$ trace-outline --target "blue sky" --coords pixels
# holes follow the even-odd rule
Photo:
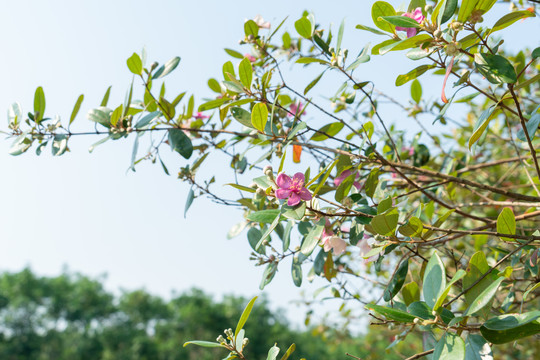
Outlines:
[[[250,249],[244,233],[233,240],[225,240],[228,229],[242,219],[242,212],[225,209],[205,199],[197,199],[186,218],[182,217],[188,187],[173,176],[165,176],[158,165],[143,162],[136,173],[127,173],[133,140],[106,143],[89,155],[88,146],[100,138],[74,138],[70,144],[71,152],[59,158],[52,158],[49,148],[39,159],[32,150],[18,158],[7,155],[10,141],[0,142],[0,165],[4,170],[0,185],[0,270],[16,271],[29,264],[38,274],[55,275],[64,267],[90,275],[108,274],[107,288],[143,288],[166,297],[173,288],[180,291],[196,286],[216,295],[230,293],[251,296],[259,293],[258,287],[262,270],[248,260]],[[111,104],[120,104],[132,79],[124,61],[134,52],[146,47],[149,61],[163,62],[177,55],[182,57],[181,65],[167,80],[168,93],[187,91],[201,98],[210,94],[206,84],[208,78],[220,76],[222,63],[230,59],[222,48],[232,48],[245,52],[237,43],[243,36],[243,21],[259,14],[276,26],[286,15],[290,16],[285,28],[294,33],[293,24],[305,8],[311,10],[325,29],[330,23],[335,31],[343,18],[347,18],[344,44],[354,54],[368,42],[377,43],[376,36],[353,29],[357,23],[371,25],[370,10],[372,1],[345,1],[338,4],[325,1],[296,2],[288,1],[60,1],[22,1],[3,3],[3,19],[0,23],[0,45],[3,50],[0,65],[4,72],[0,86],[0,110],[17,100],[27,112],[32,105],[35,88],[43,85],[47,100],[47,113],[68,117],[79,94],[85,93],[85,100],[73,129],[80,130],[91,128],[85,116],[88,110],[98,105],[107,87],[112,84]],[[408,94],[408,86],[396,89],[393,85],[396,76],[417,66],[400,54],[389,54],[359,68],[356,75],[364,80],[374,80],[379,87],[399,99]],[[293,299],[299,298],[299,290],[292,284],[287,263],[265,291],[276,306],[286,306]],[[535,30],[532,23],[512,26],[512,47],[522,46],[528,38],[520,35]],[[201,175],[226,172],[222,158],[216,157]],[[304,73],[289,73],[292,82],[302,89],[310,80]],[[178,157],[170,156],[168,164],[173,174],[184,162]],[[427,89],[438,89],[440,79],[423,82]],[[398,119],[387,113],[402,126],[410,126],[405,119]],[[312,90],[317,95],[324,95],[324,88]],[[227,176],[218,179],[218,183],[229,182]],[[398,7],[401,2],[389,1]],[[309,286],[308,293],[317,287]]]

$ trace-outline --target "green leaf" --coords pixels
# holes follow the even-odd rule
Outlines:
[[[355,61],[348,66],[345,70],[346,71],[350,71],[355,69],[361,64],[369,61],[370,60],[370,56],[368,54],[364,54],[359,56],[358,56]]]
[[[458,13],[458,21],[462,23],[463,23],[469,18],[476,6],[479,0],[463,0]]]
[[[517,80],[517,76],[513,65],[505,58],[503,56],[486,53],[476,53],[474,56],[475,67],[488,81],[494,84],[511,83],[515,83]]]
[[[242,59],[244,59],[244,56],[239,52],[232,49],[224,48],[226,49],[224,49],[226,53],[235,58]]]
[[[439,297],[438,297],[436,302],[434,306],[433,305],[433,310],[438,310],[442,305],[447,296],[450,291],[453,284],[460,280],[466,275],[466,271],[462,270],[464,269],[459,269],[454,275],[451,280],[447,285],[446,287]]]
[[[423,224],[421,220],[414,216],[409,219],[409,220],[406,224],[402,225],[398,228],[398,231],[403,235],[409,237],[415,237],[421,235],[422,231],[424,228]]]
[[[258,103],[256,104],[255,104],[252,110],[251,117],[251,122],[254,128],[258,130],[263,133],[266,126],[266,124],[268,120],[268,109],[265,103]]]
[[[386,236],[390,236],[394,234],[398,223],[399,214],[397,209],[393,208],[382,214],[375,216],[370,223],[376,233],[382,235]]]
[[[293,207],[287,205],[283,205],[282,208],[283,212],[282,215],[287,218],[296,220],[300,220],[304,217],[306,209],[306,204],[305,202],[301,202],[301,203]]]
[[[380,35],[388,35],[388,34],[379,30],[366,26],[359,24],[357,26],[356,24],[356,29],[358,29],[368,31],[375,34]]]
[[[198,109],[199,112],[203,112],[212,109],[219,107],[230,100],[229,98],[223,97],[225,98],[220,98],[213,100],[207,102],[200,105]]]
[[[168,130],[168,139],[172,150],[177,152],[186,159],[190,158],[193,152],[193,146],[191,141],[187,135],[186,135],[182,129],[173,128]]]
[[[530,119],[527,121],[526,125],[527,133],[528,133],[531,140],[533,140],[536,132],[540,123],[540,113],[533,112]],[[521,129],[517,132],[516,136],[522,141],[527,141],[523,129]]]
[[[442,293],[446,285],[446,277],[444,265],[436,252],[435,252],[429,260],[425,270],[423,281],[423,288],[422,286],[425,301],[432,309],[435,305],[437,300]]]
[[[497,232],[502,234],[506,234],[513,235],[516,233],[516,222],[514,213],[510,207],[505,207],[498,216],[497,221]],[[506,241],[512,241],[515,240],[511,238],[501,237],[501,240]]]
[[[275,345],[269,350],[267,357],[267,360],[275,360],[279,353],[280,349]]]
[[[469,334],[465,341],[465,360],[493,360],[492,352],[488,342],[480,335],[474,334]]]
[[[491,106],[491,107],[483,111],[479,118],[477,120],[474,127],[473,133],[469,141],[468,146],[469,144],[469,151],[473,145],[478,141],[488,126],[491,120],[491,116],[496,108],[496,106]]]
[[[258,297],[256,296],[250,300],[244,309],[238,322],[236,328],[235,333],[235,337],[239,334],[240,330],[241,330],[248,319],[251,312],[254,304],[256,300]]]
[[[395,51],[409,49],[418,47],[424,43],[432,41],[432,37],[426,34],[419,34],[412,37],[402,40],[398,41],[394,41],[390,43],[379,48],[379,55],[383,55],[390,51]]]
[[[395,16],[396,12],[391,4],[383,1],[378,1],[373,4],[371,9],[371,13],[372,19],[375,25],[380,29],[387,32],[395,33],[395,26],[390,23],[378,18],[385,16]]]
[[[300,287],[302,283],[302,279],[303,277],[301,264],[298,259],[298,255],[293,258],[292,264],[291,271],[293,282],[295,286]]]
[[[319,242],[325,225],[315,225],[309,232],[306,236],[301,245],[301,250],[300,248],[301,253],[305,255],[305,256],[309,256],[313,251]]]
[[[412,83],[411,86],[411,97],[417,104],[420,102],[422,95],[422,87],[420,83],[416,78]]]
[[[301,64],[319,63],[322,64],[329,64],[329,62],[328,61],[317,58],[311,57],[301,57],[296,60],[296,63]]]
[[[112,111],[109,109],[105,107],[101,107],[99,108],[90,110],[87,115],[87,118],[91,121],[98,123],[108,128],[110,128],[110,116]]]
[[[532,59],[535,59],[540,57],[540,47],[536,48],[532,51]]]
[[[155,111],[149,113],[143,117],[136,123],[134,127],[137,129],[140,129],[145,127],[151,123],[154,119],[161,115],[161,112],[157,111]]]
[[[478,5],[477,3],[476,9],[481,10],[482,10],[484,14],[491,9],[496,2],[498,0],[479,0]]]
[[[163,65],[152,75],[152,79],[156,79],[163,78],[174,70],[176,69],[176,68],[179,64],[182,58],[178,57],[174,57],[168,61]]]
[[[457,335],[450,333],[446,333],[438,342],[435,347],[432,359],[435,360],[465,360],[465,343],[461,337]]]
[[[272,223],[276,217],[281,213],[280,209],[269,209],[265,210],[262,210],[248,214],[246,217],[247,220],[260,223]]]
[[[464,316],[471,316],[480,310],[485,307],[491,302],[495,295],[502,281],[506,280],[504,277],[500,277],[495,281],[485,288],[470,304],[463,315]]]
[[[339,54],[343,37],[345,23],[345,19],[343,19],[340,25],[338,32],[337,42],[336,47],[336,51],[335,49],[336,54]]]
[[[223,348],[224,346],[218,343],[213,342],[203,341],[193,340],[195,341],[189,341],[184,343],[183,346],[184,347],[185,347],[190,344],[208,348]]]
[[[143,67],[142,61],[140,57],[137,53],[133,53],[133,55],[129,58],[128,58],[126,62],[129,69],[133,74],[138,75],[142,75]]]
[[[420,290],[418,285],[416,282],[412,282],[407,284],[402,288],[401,292],[404,301],[407,306],[416,301],[420,301]]]
[[[324,70],[323,72],[308,84],[304,90],[304,95],[306,95],[321,79],[325,72]]]
[[[68,136],[64,134],[58,134],[54,136],[54,139],[52,145],[52,155],[55,156],[60,156],[65,153],[66,149],[67,151]]]
[[[322,141],[327,139],[336,135],[343,129],[344,125],[342,122],[335,122],[326,125],[319,129],[310,139],[312,141]]]
[[[262,279],[259,288],[261,290],[263,290],[265,286],[269,284],[275,275],[275,274],[277,270],[277,264],[276,262],[272,262],[268,264],[263,273]]]
[[[379,20],[382,19],[387,22],[395,26],[409,28],[420,28],[420,24],[415,20],[405,16],[383,16],[378,18]]]
[[[44,92],[42,87],[41,86],[36,89],[34,97],[34,119],[37,124],[39,124],[43,118],[46,106],[46,104]]]
[[[239,67],[239,74],[240,80],[244,86],[245,88],[250,89],[251,87],[252,79],[253,75],[253,71],[251,63],[247,58],[245,58],[240,62]]]
[[[485,322],[480,329],[482,334],[487,341],[496,344],[502,344],[540,333],[540,324],[537,319],[540,318],[540,310],[520,314],[507,314],[492,318]]]
[[[458,0],[445,0],[446,2],[443,10],[440,14],[440,20],[439,24],[443,24],[447,22],[454,14],[456,10],[457,6]]]
[[[493,32],[501,30],[511,25],[517,21],[524,18],[533,17],[537,16],[533,12],[526,10],[521,11],[515,11],[505,15],[496,22],[492,28],[489,33],[493,33]]]
[[[313,33],[313,25],[310,20],[306,17],[304,16],[296,21],[294,25],[296,30],[300,36],[305,37],[303,38],[309,39],[312,37]]]
[[[462,290],[467,289],[489,270],[491,270],[486,260],[484,252],[478,251],[470,258],[466,271],[467,273],[462,281]],[[493,281],[492,276],[486,276],[477,284],[465,293],[465,301],[469,306]],[[484,315],[490,314],[489,313],[488,309],[485,309]]]
[[[416,317],[425,320],[431,320],[435,318],[433,314],[432,315],[433,311],[431,307],[427,305],[424,301],[418,301],[411,303],[407,308],[408,313]]]
[[[257,24],[252,20],[249,20],[244,23],[244,28],[245,36],[248,37],[251,35],[254,37],[257,37],[258,35],[259,28]]]
[[[373,304],[369,304],[365,306],[366,309],[374,311],[384,316],[388,319],[406,323],[413,323],[415,316],[403,311],[393,308],[386,307]]]
[[[105,107],[107,106],[110,94],[110,93],[112,86],[109,86],[106,91],[100,105],[101,107]]]
[[[400,75],[396,78],[395,85],[399,86],[403,85],[409,81],[415,79],[434,67],[434,65],[422,65],[402,75]]]
[[[193,188],[190,188],[190,190],[186,199],[186,201],[184,211],[184,218],[186,218],[187,211],[188,211],[193,202],[194,198],[194,193]]]
[[[82,93],[78,98],[75,104],[71,114],[69,124],[70,124],[73,122],[77,115],[80,109],[80,107],[84,99],[84,95]]]
[[[231,113],[235,119],[243,125],[250,128],[254,129],[253,125],[251,122],[251,113],[248,111],[239,107],[232,107],[231,109]]]
[[[122,115],[123,111],[123,106],[122,104],[116,108],[112,113],[110,118],[110,122],[113,127],[116,127],[117,124]]]
[[[392,300],[395,296],[401,289],[405,281],[408,271],[408,259],[404,259],[400,264],[389,283],[384,292],[383,297],[384,301],[388,302]]]
[[[290,345],[290,346],[286,352],[281,359],[282,360],[287,360],[290,356],[295,350],[296,349],[296,345],[294,343]]]

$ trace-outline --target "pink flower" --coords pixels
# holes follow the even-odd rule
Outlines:
[[[204,115],[200,112],[197,112],[197,113],[193,115],[193,119],[194,118],[198,120],[201,119],[206,119],[210,117],[206,115]]]
[[[416,21],[420,24],[426,18],[422,15],[422,11],[420,7],[418,7],[411,13],[407,13],[407,12],[401,15],[405,16],[410,18]],[[412,37],[416,35],[418,30],[417,28],[413,28],[401,27],[397,26],[395,30],[401,31],[405,31],[407,32],[407,36],[408,38]]]
[[[347,245],[347,243],[342,239],[337,236],[325,236],[322,241],[324,246],[324,251],[328,252],[333,249],[334,255],[338,256],[345,252]]]
[[[248,59],[251,62],[255,62],[256,60],[256,59],[253,55],[249,54],[245,53],[247,54],[244,54],[244,57]]]
[[[257,15],[253,20],[258,26],[259,28],[263,28],[268,29],[270,28],[270,23],[264,20],[261,15]]]
[[[301,200],[308,201],[312,199],[312,194],[304,187],[305,179],[304,175],[299,172],[294,175],[292,179],[284,173],[279,174],[276,179],[276,183],[279,188],[275,192],[277,199],[288,199],[287,204],[290,206],[295,206],[299,204]]]
[[[337,187],[347,178],[352,175],[352,171],[350,170],[344,170],[339,176],[334,179],[334,185]],[[354,181],[353,183],[353,187],[354,185],[358,191],[359,190],[361,189],[361,185],[358,181]],[[356,172],[355,179],[355,180],[359,178],[361,174],[357,173]]]
[[[360,249],[360,256],[364,257],[368,252],[372,250],[372,248],[368,242],[369,237],[366,235],[364,235],[364,239],[363,239],[357,243],[357,247],[361,248]],[[378,254],[363,260],[365,264],[377,260],[379,256],[379,254]]]
[[[300,102],[296,103],[292,103],[289,107],[290,113],[287,115],[292,116],[302,115],[306,113],[301,111],[304,109],[303,108],[303,104]]]
[[[410,146],[412,147],[402,147],[402,152],[407,152],[409,156],[410,156],[414,155],[415,149],[414,151],[414,147]]]

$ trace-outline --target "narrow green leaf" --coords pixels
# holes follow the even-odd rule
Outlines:
[[[491,120],[491,116],[495,110],[496,106],[491,106],[491,107],[483,111],[479,118],[477,120],[471,137],[468,144],[470,150],[473,145],[478,141],[488,126]]]
[[[422,94],[422,87],[420,83],[416,78],[412,83],[411,86],[411,97],[417,104],[420,102]]]
[[[186,201],[184,211],[184,218],[186,218],[187,211],[188,211],[192,204],[194,199],[194,193],[193,188],[190,188],[190,190],[186,199]]]
[[[109,86],[106,91],[100,105],[101,107],[105,107],[107,106],[110,94],[110,93],[112,86]]]
[[[275,219],[280,213],[280,209],[270,209],[266,210],[262,210],[248,214],[246,217],[247,220],[260,223],[272,223]]]
[[[275,360],[277,357],[279,353],[280,349],[275,345],[269,350],[267,357],[267,360]]]
[[[303,241],[301,245],[301,253],[305,255],[305,256],[309,256],[313,251],[317,245],[319,241],[322,234],[323,228],[324,230],[324,225],[317,225],[312,228]]]
[[[236,337],[248,319],[251,312],[254,304],[256,300],[258,297],[256,296],[250,300],[246,306],[243,311],[236,327],[235,333],[235,337]]]
[[[501,344],[506,343],[540,333],[540,324],[537,319],[540,318],[540,310],[538,310],[520,314],[507,314],[492,318],[485,322],[480,329],[481,332],[485,339],[490,342],[496,344]]]
[[[405,281],[408,271],[408,259],[404,259],[400,264],[389,283],[384,292],[383,297],[384,301],[388,302],[392,300],[397,294],[401,289]]]
[[[294,343],[290,345],[290,346],[286,352],[281,359],[282,360],[287,360],[290,356],[295,350],[296,349],[296,345]]]
[[[366,26],[359,24],[357,26],[356,24],[356,29],[358,29],[368,31],[375,34],[380,35],[388,35],[388,34],[379,30]]]
[[[80,107],[84,99],[84,95],[82,93],[78,98],[75,104],[71,114],[69,124],[73,123],[80,109]]]
[[[176,69],[176,68],[179,64],[182,58],[178,57],[174,57],[168,61],[163,65],[152,75],[152,79],[156,79],[163,78],[174,70]]]
[[[322,141],[328,139],[330,135],[332,137],[336,135],[343,129],[344,125],[342,122],[335,122],[326,125],[319,129],[310,139],[312,141]]]
[[[515,11],[505,15],[496,22],[492,28],[489,33],[492,33],[503,29],[511,25],[517,21],[524,18],[533,17],[537,16],[533,12],[526,10],[520,11]]]
[[[242,59],[244,59],[244,56],[239,52],[232,49],[224,48],[226,49],[224,49],[226,53],[235,58]]]
[[[43,118],[46,106],[45,95],[42,87],[41,86],[36,89],[34,97],[34,119],[37,124],[39,124]]]
[[[208,348],[224,348],[224,346],[218,343],[213,342],[203,341],[193,340],[195,341],[189,341],[184,343],[183,346],[184,347],[185,347],[190,344]]]
[[[304,90],[304,95],[306,95],[321,79],[325,72],[324,70],[323,72],[308,84]]]
[[[466,271],[462,270],[464,269],[459,269],[454,275],[444,290],[438,298],[433,308],[435,311],[442,306],[442,305],[449,293],[453,284],[460,280],[466,275]]]
[[[464,24],[466,20],[468,20],[479,0],[463,0],[458,13],[458,21]]]
[[[374,311],[384,316],[388,319],[406,323],[413,323],[415,316],[403,311],[393,308],[386,307],[373,304],[369,304],[365,306],[366,309]]]
[[[417,78],[423,74],[427,71],[435,67],[433,66],[435,65],[422,65],[402,75],[400,75],[396,78],[395,85],[398,86],[404,85],[407,82]]]
[[[383,20],[395,26],[410,28],[420,28],[420,24],[415,20],[405,16],[383,16],[378,18],[378,20]]]
[[[225,98],[221,98],[209,101],[200,105],[198,109],[199,112],[203,112],[212,109],[219,107],[230,100],[229,98],[223,97]]]

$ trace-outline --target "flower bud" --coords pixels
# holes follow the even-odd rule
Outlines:
[[[483,16],[482,18],[483,12],[482,10],[476,10],[474,11],[473,11],[469,19],[470,22],[474,24],[483,22]]]
[[[431,5],[427,5],[424,7],[424,11],[428,14],[431,14],[433,10],[433,6]]]
[[[257,188],[256,192],[256,196],[258,199],[262,199],[262,198],[266,197],[266,193],[264,189],[260,188]]]
[[[248,338],[244,338],[242,342],[242,348],[244,347],[249,343],[249,339]]]
[[[448,27],[457,32],[463,30],[463,23],[456,21],[452,21],[448,26]]]
[[[419,324],[421,322],[420,318],[415,318],[413,321],[414,324]]]
[[[449,56],[454,56],[458,54],[460,49],[460,44],[457,42],[450,42],[446,45],[445,50],[446,54]]]
[[[442,34],[443,35],[441,30],[440,29],[436,29],[433,33],[434,37],[437,39],[438,39],[442,38]]]
[[[219,335],[216,340],[218,343],[222,344],[226,342],[223,336],[221,335]]]

